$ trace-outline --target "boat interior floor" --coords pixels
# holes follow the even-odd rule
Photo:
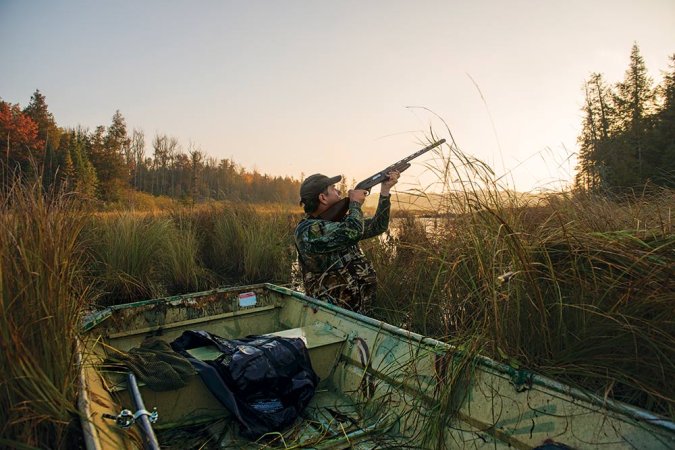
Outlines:
[[[154,426],[162,448],[190,449],[195,448],[239,449],[244,448],[305,448],[328,449],[354,448],[358,449],[407,448],[406,441],[395,438],[396,421],[387,417],[366,402],[359,403],[360,393],[341,392],[333,386],[332,377],[334,369],[340,362],[340,352],[347,339],[346,334],[334,328],[328,328],[321,324],[314,324],[303,327],[291,328],[269,334],[278,336],[302,338],[308,349],[313,367],[322,380],[313,398],[296,423],[284,432],[265,436],[255,443],[239,437],[236,426],[229,413],[210,393],[197,374],[189,378],[186,386],[169,392],[156,392],[140,380],[139,385],[147,409],[157,408],[160,419]],[[109,391],[114,393],[123,406],[132,400],[128,397],[125,373],[107,372],[105,376]],[[213,360],[221,354],[216,347],[206,346],[188,350],[191,356],[204,361]],[[128,351],[129,344],[128,340],[125,346]],[[140,340],[134,339],[136,346]]]
[[[409,439],[397,438],[394,433],[395,421],[387,420],[375,411],[369,411],[367,406],[356,403],[349,397],[335,391],[326,383],[322,383],[311,402],[294,425],[282,433],[271,433],[254,442],[239,437],[236,425],[226,417],[197,425],[157,427],[157,435],[162,448],[189,449],[195,448],[206,449],[295,448],[326,449],[358,449],[409,448]]]

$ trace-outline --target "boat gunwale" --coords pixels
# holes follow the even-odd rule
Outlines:
[[[455,346],[390,324],[340,307],[336,305],[313,298],[297,291],[270,283],[257,283],[259,284],[224,287],[205,291],[147,300],[119,305],[113,305],[90,314],[84,322],[81,328],[83,332],[88,332],[110,317],[116,311],[166,303],[179,302],[214,294],[260,289],[264,289],[294,298],[340,315],[347,317],[374,328],[382,330],[429,347],[435,352],[463,352]],[[633,405],[603,397],[580,388],[567,385],[545,376],[527,370],[517,369],[482,355],[473,355],[478,365],[504,375],[508,378],[525,374],[530,385],[536,385],[607,410],[629,417],[639,423],[644,423],[671,433],[675,433],[675,423],[667,418]]]
[[[147,306],[177,302],[182,302],[189,299],[202,297],[208,295],[238,291],[246,289],[252,290],[255,289],[266,289],[267,285],[274,286],[268,283],[258,283],[258,284],[238,286],[231,286],[211,289],[211,290],[182,294],[139,301],[134,302],[108,306],[102,309],[91,312],[84,317],[80,328],[82,332],[88,332],[99,325],[107,319],[112,316],[113,312]]]
[[[630,417],[640,423],[645,423],[662,429],[671,433],[675,433],[675,423],[667,418],[663,417],[644,409],[618,401],[605,398],[579,388],[567,385],[542,375],[526,370],[520,370],[482,355],[474,355],[474,359],[482,366],[511,377],[517,374],[527,374],[531,385],[537,385],[608,410],[617,413]],[[431,347],[435,350],[445,349],[446,351],[461,352],[456,346],[386,323],[311,297],[296,291],[269,283],[264,283],[268,289],[290,296],[368,324],[377,329],[381,329]]]

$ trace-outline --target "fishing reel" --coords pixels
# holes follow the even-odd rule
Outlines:
[[[127,429],[134,425],[134,424],[139,417],[144,416],[148,416],[149,423],[156,423],[158,419],[158,413],[156,407],[150,412],[144,409],[139,410],[134,413],[128,409],[123,409],[117,416],[105,413],[101,416],[106,419],[115,420],[116,425],[123,429]]]

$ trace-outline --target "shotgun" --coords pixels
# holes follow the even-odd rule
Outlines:
[[[410,161],[418,157],[432,149],[441,145],[447,141],[442,139],[412,154],[393,164],[358,183],[354,189],[363,189],[369,192],[375,186],[389,179],[387,173],[394,171],[402,172],[411,166]],[[342,220],[348,211],[350,201],[347,196],[333,205],[319,216],[322,220],[337,221]]]

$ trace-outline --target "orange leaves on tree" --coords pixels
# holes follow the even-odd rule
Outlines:
[[[32,119],[21,111],[18,105],[14,105],[0,100],[0,149],[5,160],[12,160],[18,162],[27,162],[31,156],[40,157],[41,155],[37,152],[42,152],[44,147],[44,142],[38,136],[38,126]]]

